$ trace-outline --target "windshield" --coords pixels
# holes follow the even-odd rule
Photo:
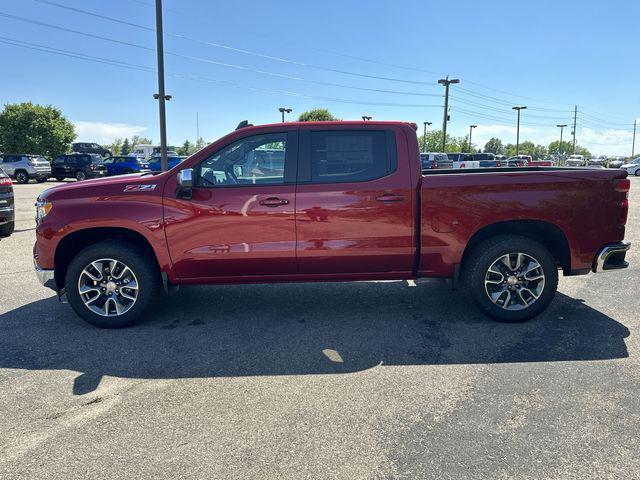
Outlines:
[[[96,154],[92,154],[91,156],[90,154],[91,162],[91,163],[96,164],[100,164],[104,163],[104,162],[101,156]]]

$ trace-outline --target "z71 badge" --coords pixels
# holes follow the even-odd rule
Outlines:
[[[124,192],[130,192],[147,191],[151,191],[155,190],[156,186],[156,184],[145,184],[141,185],[126,185],[124,189]]]

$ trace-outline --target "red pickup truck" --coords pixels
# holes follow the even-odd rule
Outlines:
[[[162,174],[138,174],[73,183],[48,189],[37,199],[35,268],[40,281],[66,297],[78,316],[99,327],[121,327],[132,323],[156,295],[187,284],[309,281],[402,280],[429,277],[451,278],[453,286],[464,285],[482,312],[503,321],[521,321],[535,316],[547,307],[556,292],[559,269],[567,276],[625,268],[629,243],[624,241],[630,183],[624,170],[529,167],[520,169],[430,170],[422,173],[415,124],[396,122],[346,122],[289,123],[241,127]]]

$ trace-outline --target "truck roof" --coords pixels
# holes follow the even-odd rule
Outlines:
[[[403,121],[370,121],[354,120],[352,121],[328,121],[294,122],[276,123],[257,125],[252,125],[239,128],[239,130],[266,128],[264,127],[275,128],[282,127],[283,125],[288,126],[318,126],[322,127],[341,126],[381,126],[408,126],[417,131],[417,124]]]

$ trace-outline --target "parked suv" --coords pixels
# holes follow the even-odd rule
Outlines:
[[[115,175],[135,173],[149,170],[149,166],[147,162],[138,158],[134,155],[130,155],[126,156],[114,156],[103,161],[107,169],[107,175]]]
[[[112,156],[112,152],[107,149],[96,143],[78,142],[80,143],[72,143],[72,151],[78,153],[98,154],[102,157],[108,157]]]
[[[48,161],[41,156],[24,154],[3,154],[0,158],[0,165],[6,174],[11,177],[15,178],[17,183],[26,184],[31,179],[35,179],[40,183],[45,182],[51,174],[51,167]]]
[[[421,166],[422,170],[435,169],[453,169],[453,162],[451,161],[446,153],[420,153],[421,162]]]
[[[100,155],[94,154],[67,154],[56,157],[52,163],[52,171],[51,176],[55,177],[59,182],[67,178],[74,178],[80,181],[90,178],[98,178],[106,176],[107,170]]]
[[[8,236],[13,233],[15,224],[14,220],[15,216],[14,209],[14,198],[12,182],[8,175],[0,167],[0,237]]]

